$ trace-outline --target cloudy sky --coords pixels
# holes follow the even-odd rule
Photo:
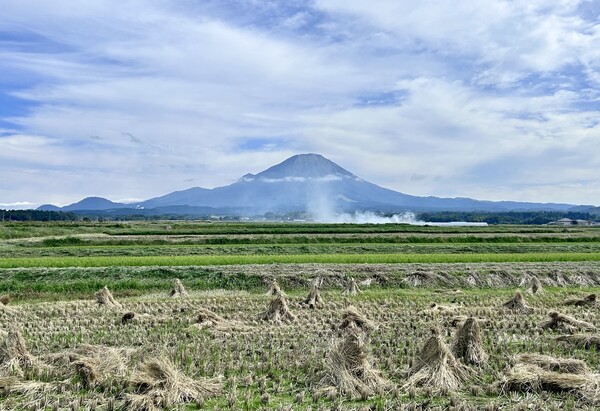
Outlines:
[[[67,204],[93,194],[114,200],[143,199],[194,186],[210,188],[231,183],[247,172],[256,173],[294,154],[316,151],[370,182],[413,195],[464,196],[482,199],[600,204],[600,0],[455,1],[353,0],[276,1],[266,0],[88,0],[0,0],[0,206],[29,206],[44,203]]]

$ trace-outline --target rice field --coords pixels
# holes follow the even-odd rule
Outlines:
[[[136,393],[134,378],[148,359],[165,359],[186,376],[198,381],[219,381],[222,386],[220,394],[210,398],[197,398],[182,405],[170,404],[167,409],[419,409],[426,403],[433,409],[532,409],[594,409],[595,405],[587,398],[565,392],[506,392],[507,372],[516,362],[515,355],[527,353],[582,360],[590,373],[600,371],[600,358],[596,348],[586,349],[555,341],[566,331],[544,329],[540,327],[551,311],[556,310],[598,327],[600,323],[597,307],[565,306],[564,301],[599,289],[545,287],[543,295],[525,295],[526,301],[532,308],[532,314],[513,313],[501,306],[515,294],[512,288],[458,291],[441,289],[397,289],[365,288],[358,296],[344,295],[342,289],[326,287],[322,290],[323,308],[311,310],[302,304],[309,289],[289,292],[288,305],[296,320],[283,324],[259,319],[274,297],[265,294],[266,285],[263,292],[221,291],[190,292],[189,297],[168,298],[168,291],[136,297],[115,297],[121,307],[100,306],[94,299],[63,302],[41,302],[10,305],[1,310],[0,323],[3,330],[18,329],[35,365],[14,367],[1,379],[4,392],[1,406],[5,409],[126,409],[131,395]],[[351,305],[377,326],[366,342],[371,365],[378,370],[389,385],[363,399],[321,392],[319,383],[327,372],[326,361],[332,342],[340,339],[338,330],[344,310]],[[418,361],[421,350],[430,335],[430,325],[438,324],[444,342],[451,347],[461,319],[467,316],[481,319],[482,345],[490,360],[482,366],[468,366],[468,375],[458,389],[451,391],[429,387],[406,387],[408,370]],[[128,354],[115,356],[117,362],[104,371],[93,353],[94,348],[103,352],[117,349]],[[222,327],[202,326],[197,317],[202,310],[211,311],[227,321]],[[93,378],[82,371],[80,361],[96,367]],[[136,314],[130,322],[122,323],[125,313]]]
[[[5,258],[0,261],[0,268],[39,267],[101,267],[124,266],[203,266],[228,265],[273,264],[277,263],[288,264],[306,264],[310,263],[331,264],[366,264],[381,263],[390,264],[413,263],[451,263],[484,262],[542,262],[565,261],[600,261],[600,253],[516,253],[494,254],[489,253],[467,254],[311,254],[267,255],[250,255],[186,256],[108,256],[86,257],[46,257],[24,258]]]
[[[520,226],[458,227],[435,227],[413,226],[401,224],[384,224],[380,225],[366,224],[274,223],[240,223],[177,221],[94,222],[1,222],[0,239],[38,238],[59,236],[63,237],[84,235],[137,236],[156,236],[211,235],[215,236],[266,235],[323,235],[328,236],[340,234],[382,235],[389,234],[400,234],[410,236],[423,234],[429,236],[433,234],[448,235],[463,235],[500,234],[513,236],[518,235],[553,235],[559,232],[561,236],[569,235],[586,236],[591,232],[584,227]]]
[[[129,224],[111,223],[1,226],[0,241],[0,409],[13,410],[331,410],[474,410],[527,409],[596,410],[600,405],[600,316],[595,295],[600,291],[599,230],[540,227],[485,227],[481,230],[432,227],[202,224],[162,222]],[[275,279],[282,292],[272,287]]]

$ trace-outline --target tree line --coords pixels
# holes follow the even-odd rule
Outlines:
[[[457,221],[474,222],[484,222],[490,224],[515,224],[536,225],[547,224],[563,218],[600,222],[600,215],[594,215],[584,212],[537,211],[519,212],[472,212],[443,211],[439,212],[422,212],[417,214],[417,218],[422,221],[433,222],[453,222]],[[210,216],[166,214],[160,215],[143,215],[137,214],[113,216],[104,216],[96,215],[92,212],[81,214],[71,212],[31,210],[0,210],[0,221],[88,221],[92,220],[99,221],[157,220],[204,219],[210,219]],[[307,218],[307,214],[303,212],[298,212],[276,217],[284,220],[303,219]],[[219,218],[225,221],[240,221],[240,216],[231,215]],[[268,213],[263,216],[267,221],[275,217],[274,213]]]
[[[419,220],[430,222],[453,222],[457,221],[474,222],[484,222],[490,224],[515,224],[536,225],[547,224],[558,220],[562,218],[568,218],[574,220],[600,221],[600,216],[593,216],[589,213],[585,212],[536,211],[520,212],[453,212],[427,212],[416,214]]]
[[[0,221],[75,221],[81,219],[81,217],[74,213],[66,212],[31,210],[0,210]]]

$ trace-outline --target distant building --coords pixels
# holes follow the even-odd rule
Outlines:
[[[598,225],[592,221],[584,220],[579,219],[575,220],[567,218],[562,218],[554,222],[549,223],[550,225],[569,226],[575,226],[573,225],[581,226],[585,226]]]
[[[574,220],[572,220],[568,218],[562,218],[553,223],[550,224],[552,224],[566,226],[574,225]]]

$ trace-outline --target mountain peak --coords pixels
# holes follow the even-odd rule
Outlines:
[[[67,206],[63,207],[63,209],[68,211],[73,210],[102,210],[112,208],[121,208],[126,206],[120,203],[116,203],[101,197],[93,196],[91,197],[87,197],[80,201],[76,203],[71,204]]]
[[[317,178],[335,175],[342,176],[354,177],[354,175],[330,160],[319,154],[311,153],[295,155],[276,165],[254,176],[259,179],[268,179],[303,178]]]

